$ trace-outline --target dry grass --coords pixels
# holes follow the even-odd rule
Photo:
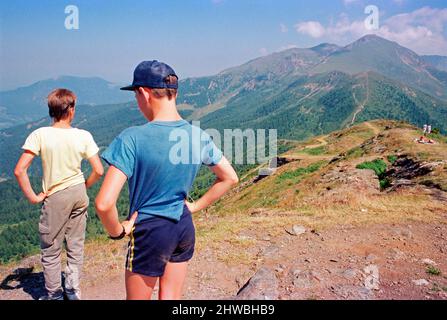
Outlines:
[[[126,240],[118,241],[111,241],[104,237],[104,238],[90,240],[86,242],[84,253],[84,270],[96,270],[96,272],[84,272],[84,277],[83,281],[88,285],[91,285],[104,279],[110,277],[112,272],[122,273],[125,259],[124,253],[127,242]],[[15,262],[14,262],[0,266],[0,276],[3,280],[13,270],[19,266],[28,267],[26,264],[22,264]],[[67,260],[65,251],[64,249],[61,256],[62,270],[64,270]],[[33,272],[38,273],[43,271],[42,267],[40,263],[35,263],[34,266]],[[39,261],[38,258],[32,261]]]
[[[380,224],[406,223],[421,222],[446,224],[446,215],[445,204],[434,200],[423,194],[419,195],[406,192],[397,192],[372,196],[367,196],[360,194],[349,194],[347,203],[341,204],[336,204],[324,201],[317,197],[305,201],[292,210],[288,207],[276,208],[264,208],[260,210],[265,216],[253,216],[253,209],[227,211],[223,214],[218,212],[210,214],[212,218],[197,224],[197,246],[199,251],[206,247],[219,252],[218,259],[230,265],[249,265],[257,260],[256,253],[249,250],[266,236],[273,237],[278,237],[285,234],[285,228],[298,224],[303,226],[310,230],[322,230],[334,228],[340,225],[361,226]],[[248,234],[250,238],[240,238],[240,234]]]
[[[224,247],[238,248],[237,252],[224,250],[220,255],[221,260],[233,263],[253,262],[256,257],[248,249],[256,244],[254,240],[238,240],[239,234],[249,232],[253,239],[260,239],[267,234],[273,237],[284,234],[284,228],[298,223],[310,229],[322,230],[340,225],[363,226],[373,224],[403,223],[407,222],[446,223],[445,219],[446,213],[445,204],[424,193],[421,187],[389,193],[376,191],[356,189],[355,185],[340,182],[324,183],[320,181],[320,177],[334,168],[335,164],[326,165],[316,172],[294,179],[277,179],[283,173],[306,167],[322,158],[329,159],[332,153],[348,150],[362,144],[369,139],[373,139],[371,143],[361,148],[362,152],[356,157],[347,158],[340,163],[354,170],[356,165],[362,162],[382,158],[386,160],[388,155],[405,154],[424,160],[438,160],[447,159],[447,151],[446,144],[442,143],[435,145],[420,145],[413,141],[420,133],[410,125],[386,121],[374,121],[369,124],[363,124],[328,136],[316,138],[289,151],[286,155],[299,157],[299,161],[293,162],[279,168],[276,175],[264,179],[254,185],[249,186],[213,207],[209,212],[210,219],[198,223],[198,246],[210,246],[218,250],[225,243]],[[323,139],[327,141],[325,155],[311,156],[303,156],[303,150],[307,147],[313,147]],[[447,186],[447,168],[441,168],[435,175],[433,181]],[[384,147],[385,152],[379,155],[374,149],[378,146]],[[329,196],[323,196],[328,189],[336,191]],[[251,214],[257,210],[262,211],[261,216]],[[385,126],[392,127],[384,131]]]
[[[316,213],[314,217],[322,217],[318,222],[319,228],[326,228],[338,224],[363,225],[370,224],[401,223],[407,221],[434,222],[444,223],[445,205],[432,199],[424,195],[398,194],[382,194],[370,197],[350,195],[346,204],[341,204],[333,205],[329,203],[318,203],[318,200],[313,202]]]

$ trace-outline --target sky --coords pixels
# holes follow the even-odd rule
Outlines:
[[[292,47],[309,47],[325,42],[346,45],[368,33],[375,33],[409,48],[420,54],[432,54],[447,55],[447,1],[443,0],[312,0],[308,1],[290,0],[167,0],[163,1],[147,0],[17,0],[13,1],[0,1],[0,90],[8,90],[60,75],[98,76],[117,84],[131,82],[134,68],[140,61],[156,59],[167,63],[175,69],[180,78],[213,75],[227,68],[241,64],[254,58]],[[65,23],[71,12],[65,13],[65,8],[70,5],[76,6],[79,13],[79,29],[67,29]],[[369,5],[376,5],[378,20],[377,29],[367,30],[364,22],[370,14],[365,14],[365,8]]]

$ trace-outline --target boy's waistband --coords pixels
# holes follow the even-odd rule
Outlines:
[[[191,213],[189,209],[185,204],[183,207],[183,211],[179,219],[177,221],[176,219],[161,215],[157,214],[150,213],[144,212],[139,212],[139,220],[137,223],[139,224],[152,221],[155,219],[162,219],[176,223],[180,221],[182,219],[186,217]]]
[[[55,191],[54,192],[47,196],[47,198],[63,193],[69,192],[73,192],[74,189],[82,189],[86,190],[85,182],[81,183],[78,183],[74,185],[71,185],[59,190]]]

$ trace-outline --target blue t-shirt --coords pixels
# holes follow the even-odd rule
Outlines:
[[[184,120],[177,121],[153,121],[141,126],[132,127],[125,130],[113,140],[109,147],[100,155],[109,165],[113,165],[127,176],[129,189],[130,203],[129,215],[135,211],[139,212],[137,223],[155,216],[162,216],[179,221],[182,214],[184,202],[192,185],[201,164],[212,166],[218,164],[222,157],[222,153],[216,146],[211,138],[206,132]]]

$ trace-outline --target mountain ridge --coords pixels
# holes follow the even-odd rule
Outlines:
[[[189,108],[203,108],[204,110],[195,113],[201,116],[225,106],[230,97],[238,95],[242,91],[246,89],[252,90],[263,84],[270,84],[275,91],[275,82],[291,82],[300,77],[313,75],[335,71],[340,71],[354,75],[362,72],[373,71],[381,74],[392,80],[399,81],[441,100],[447,100],[447,73],[441,68],[437,69],[436,64],[427,62],[428,57],[420,56],[395,42],[387,40],[375,35],[367,35],[344,47],[333,44],[325,43],[309,48],[291,48],[262,57],[255,58],[239,66],[231,67],[224,70],[213,76],[187,78],[180,81],[179,103]],[[86,77],[62,76],[55,79],[49,79],[37,82],[30,86],[17,89],[12,91],[0,92],[0,128],[9,126],[13,123],[35,120],[46,114],[44,99],[50,90],[48,82],[53,86],[63,86],[65,80],[70,80],[80,83],[92,81],[101,81],[99,93],[95,96],[90,93],[88,89],[83,88],[79,89],[79,104],[106,104],[131,101],[132,97],[119,91],[117,87],[110,87],[111,83],[98,77]],[[14,102],[8,95],[18,90],[22,98]],[[37,94],[32,89],[46,83],[48,85]],[[88,97],[84,99],[85,91]]]
[[[65,75],[38,81],[28,86],[20,87],[16,89],[4,91],[0,92],[0,106],[4,109],[0,111],[0,129],[14,125],[38,119],[48,113],[45,98],[53,89],[60,88],[66,88],[74,91],[78,98],[78,104],[89,104],[96,105],[125,102],[132,100],[132,96],[119,90],[118,86],[110,82],[99,77],[82,77]]]

